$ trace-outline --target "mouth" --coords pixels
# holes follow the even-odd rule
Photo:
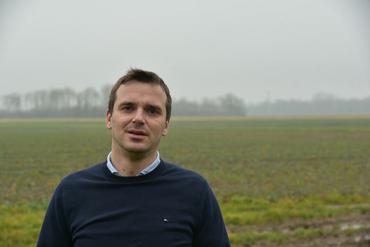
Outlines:
[[[147,131],[135,129],[130,129],[126,132],[128,133],[135,136],[146,136],[149,135],[145,132]]]

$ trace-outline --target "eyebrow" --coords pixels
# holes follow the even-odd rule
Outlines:
[[[121,102],[118,106],[119,107],[126,106],[130,106],[137,105],[136,103],[129,101],[125,101]],[[159,110],[163,110],[162,109],[159,105],[151,104],[147,104],[143,107],[148,108],[146,107],[151,107],[155,108]]]
[[[134,103],[133,102],[125,101],[120,103],[119,103],[118,107],[119,105],[119,107],[129,105],[134,105]]]

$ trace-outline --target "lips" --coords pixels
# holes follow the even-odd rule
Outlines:
[[[127,132],[130,134],[138,136],[147,136],[147,133],[143,130],[133,129],[129,129]]]

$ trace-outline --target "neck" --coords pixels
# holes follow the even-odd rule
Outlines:
[[[112,162],[118,171],[126,176],[134,176],[138,175],[140,171],[141,171],[151,164],[155,159],[157,155],[157,152],[155,151],[151,153],[145,154],[147,153],[139,153],[123,152],[120,150],[115,149],[117,148],[112,147],[112,151],[111,158]]]

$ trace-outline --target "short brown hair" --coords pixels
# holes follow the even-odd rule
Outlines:
[[[108,112],[112,114],[115,101],[116,101],[116,93],[118,89],[120,86],[125,84],[130,81],[138,81],[144,83],[148,83],[158,85],[162,88],[166,95],[166,120],[168,121],[169,120],[171,116],[172,100],[169,89],[163,80],[156,74],[152,72],[139,69],[131,69],[115,83],[111,90],[108,103]]]

